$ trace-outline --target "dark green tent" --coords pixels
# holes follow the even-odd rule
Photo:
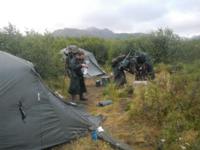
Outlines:
[[[43,149],[75,139],[84,135],[91,130],[98,130],[101,121],[101,117],[92,116],[86,112],[80,106],[73,106],[65,103],[55,95],[45,86],[42,83],[39,75],[35,70],[32,63],[2,51],[0,51],[0,150],[38,150]],[[96,131],[99,137],[109,142],[113,145],[121,149],[129,149],[125,146],[117,142],[111,138],[103,131]]]
[[[100,118],[91,116],[78,107],[71,106],[64,103],[42,84],[40,78],[38,74],[34,69],[33,64],[20,58],[14,56],[4,52],[0,51],[0,120],[0,149],[3,150],[9,149],[10,150],[37,150],[42,149],[65,142],[70,140],[81,136],[88,132],[89,128],[94,128],[100,123]]]

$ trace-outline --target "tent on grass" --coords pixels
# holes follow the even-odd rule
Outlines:
[[[83,136],[91,130],[95,130],[98,129],[101,122],[101,116],[93,116],[84,111],[80,106],[73,106],[65,103],[47,88],[41,81],[39,74],[35,70],[32,63],[2,51],[0,51],[0,121],[0,150],[39,150],[54,146]],[[104,132],[98,132],[98,136],[108,141],[112,144],[118,147],[123,147],[123,144],[116,143]]]

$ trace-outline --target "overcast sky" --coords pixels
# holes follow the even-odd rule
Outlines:
[[[172,29],[176,33],[182,36],[191,36],[200,34],[200,0],[0,0],[0,28],[7,26],[9,22],[17,27],[21,32],[33,29],[38,32],[44,32],[45,30],[52,31],[58,29],[67,27],[70,28],[81,28],[81,29],[90,27],[107,28],[115,32],[126,32],[130,33],[141,32],[150,32],[159,28],[163,28],[167,27]]]

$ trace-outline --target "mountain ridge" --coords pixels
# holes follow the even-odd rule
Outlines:
[[[88,27],[90,28],[82,29],[70,28],[66,28],[55,30],[52,34],[57,37],[59,36],[64,37],[74,37],[78,38],[87,36],[89,37],[93,37],[109,39],[126,39],[130,37],[141,36],[147,35],[149,34],[141,33],[116,33],[112,31],[109,29],[105,28],[101,29],[94,27]]]

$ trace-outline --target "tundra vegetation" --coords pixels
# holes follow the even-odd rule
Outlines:
[[[70,44],[74,44],[78,46],[94,53],[100,65],[110,72],[110,63],[112,59],[121,53],[127,53],[131,50],[132,52],[141,51],[148,53],[155,67],[156,79],[150,82],[147,86],[133,87],[132,82],[133,77],[128,75],[129,84],[124,87],[119,89],[112,83],[95,93],[99,99],[112,99],[114,104],[98,110],[94,105],[92,107],[88,106],[88,111],[94,114],[103,114],[109,117],[103,125],[108,128],[112,135],[117,138],[122,139],[127,143],[139,150],[161,148],[165,150],[174,150],[183,149],[200,150],[200,58],[200,39],[188,38],[184,38],[174,34],[172,30],[168,29],[159,29],[149,34],[131,37],[124,39],[103,39],[92,37],[70,38],[58,37],[54,37],[51,33],[47,32],[41,34],[34,31],[28,31],[24,34],[20,33],[11,23],[6,27],[0,29],[0,50],[6,51],[15,55],[31,61],[39,73],[51,88],[58,91],[67,97],[66,87],[67,89],[68,79],[63,82],[64,66],[60,50]],[[101,150],[111,149],[110,146],[103,142],[93,143],[88,136],[77,141],[72,141],[70,145],[63,145],[54,149],[77,149],[81,150],[96,149]]]

